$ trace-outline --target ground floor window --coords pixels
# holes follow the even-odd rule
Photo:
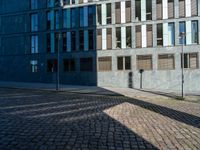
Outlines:
[[[80,71],[93,71],[93,58],[91,57],[87,58],[80,58]]]
[[[140,70],[140,69],[147,70],[152,70],[152,55],[138,55],[137,58],[137,69]]]
[[[75,71],[75,59],[64,59],[63,62],[64,71],[67,72],[71,71]]]
[[[184,53],[183,60],[184,58],[183,66],[184,64],[184,68],[197,69],[198,67],[198,54],[196,53]],[[181,68],[182,66],[182,54],[181,56]]]
[[[172,54],[162,54],[158,55],[158,70],[173,70],[175,68],[174,59],[174,55]]]
[[[31,72],[34,73],[38,72],[38,64],[37,60],[31,60],[30,62],[31,68]]]
[[[57,72],[57,60],[55,59],[49,59],[51,60],[47,60],[47,72]]]
[[[117,69],[120,70],[130,70],[131,68],[131,58],[132,57],[128,56],[123,57],[125,56],[119,56],[121,57],[117,57]]]
[[[99,57],[98,60],[98,70],[101,71],[111,71],[112,69],[112,57]]]

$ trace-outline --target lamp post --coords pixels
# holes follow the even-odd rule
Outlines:
[[[61,42],[61,32],[62,24],[61,26],[62,18],[62,4],[60,0],[58,3],[59,10],[58,11],[59,25],[58,41],[58,45],[57,58],[57,75],[56,90],[59,91],[60,89],[60,56]]]
[[[181,84],[181,96],[183,100],[184,98],[184,47],[185,39],[184,41],[185,37],[185,32],[181,32],[180,35],[179,35],[182,41],[182,48],[181,53],[182,51],[181,58],[182,59],[181,64],[182,68],[181,69],[181,81],[182,79]]]

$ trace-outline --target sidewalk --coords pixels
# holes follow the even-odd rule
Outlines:
[[[146,99],[178,99],[180,98],[180,94],[167,91],[163,92],[164,91],[149,90],[141,89],[143,90],[137,89],[123,88],[105,87],[87,86],[67,85],[60,85],[60,91],[63,91],[71,93],[84,94],[93,94],[97,95],[114,96],[125,96],[133,98]],[[40,83],[35,83],[15,82],[8,82],[0,81],[0,87],[3,88],[15,88],[26,89],[41,90],[56,91],[56,84]],[[200,93],[189,93],[185,96],[185,100],[188,101],[196,102],[200,103]]]

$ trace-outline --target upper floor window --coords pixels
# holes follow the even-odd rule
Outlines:
[[[80,7],[79,10],[79,26],[82,27],[84,26],[84,7]]]
[[[31,60],[30,62],[31,68],[31,72],[34,73],[38,72],[38,64],[37,60]]]
[[[54,5],[54,0],[47,0],[47,7],[53,7]]]
[[[186,31],[185,26],[185,22],[179,22],[179,35],[182,33],[186,33],[186,32],[185,29]],[[186,42],[185,37],[183,38],[179,38],[179,44],[184,44],[182,43],[186,44]]]
[[[152,20],[152,0],[146,0],[146,20]]]
[[[198,42],[198,21],[192,21],[191,23],[191,27],[192,33],[191,31],[192,36],[191,40],[192,38],[192,43],[195,44],[193,43],[197,44]]]
[[[183,60],[183,64],[184,68],[197,69],[199,67],[198,64],[198,53],[184,53],[182,57],[182,53],[181,56],[181,68],[182,66],[182,58]]]
[[[174,18],[174,0],[168,0],[168,16],[169,20],[170,18]]]
[[[179,16],[180,18],[185,17],[185,0],[179,0]]]
[[[88,24],[89,26],[93,26],[95,24],[94,20],[95,22],[95,7],[93,6],[89,6],[88,9]]]
[[[70,15],[70,9],[66,9],[64,10],[63,11],[63,28],[70,28],[71,24]]]
[[[174,45],[175,40],[175,36],[174,32],[175,34],[174,29],[174,23],[169,23],[168,26],[168,45],[170,46]]]
[[[70,5],[70,0],[63,0],[63,5]]]
[[[31,31],[38,31],[38,14],[31,14]]]
[[[101,9],[101,5],[99,5],[101,4],[97,5],[97,24],[100,25],[102,24],[102,18]]]
[[[111,24],[112,20],[112,19],[111,15],[112,17],[111,13],[112,15],[111,10],[111,3],[108,3],[106,6],[106,12],[107,12],[106,16],[107,14],[106,19],[107,24]]]
[[[55,29],[59,29],[59,11],[55,11]]]
[[[32,54],[37,53],[38,53],[38,36],[37,35],[33,35],[32,37],[31,35],[31,52]]]
[[[38,0],[31,0],[31,9],[37,9],[38,7]]]

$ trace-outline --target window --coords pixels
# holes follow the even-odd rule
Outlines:
[[[135,9],[136,21],[141,21],[141,0],[136,0],[135,3]]]
[[[71,22],[70,17],[70,9],[67,9],[63,10],[63,28],[70,28],[70,22],[71,24],[70,20]]]
[[[101,5],[97,5],[97,24],[100,25],[102,24],[102,18],[101,9]]]
[[[198,0],[191,0],[191,15],[193,16],[197,16],[198,14]]]
[[[92,57],[88,57],[90,58],[80,58],[80,71],[93,71],[93,61]]]
[[[142,44],[141,30],[141,26],[139,25],[137,25],[136,28],[136,48],[141,48]]]
[[[68,34],[64,33],[62,35],[62,39],[63,45],[62,43],[63,48],[62,48],[65,53],[67,50],[67,35]]]
[[[84,27],[84,17],[85,19],[84,14],[84,9],[85,8],[81,7],[79,9],[79,25],[80,27]]]
[[[47,34],[46,37],[46,41],[47,45],[46,46],[48,54],[50,51],[51,53],[51,38],[50,34]]]
[[[163,16],[162,11],[162,0],[157,0],[156,3],[156,8],[157,20],[161,20],[162,18],[162,14]]]
[[[184,61],[183,65],[184,63],[184,68],[197,69],[198,67],[198,54],[196,53],[184,53]],[[182,66],[182,53],[181,55],[181,68]]]
[[[192,42],[193,44],[197,44],[198,42],[198,21],[193,21],[191,22],[191,26],[192,34],[191,32],[192,36]]]
[[[84,32],[85,31],[81,30],[79,32],[79,48],[80,50],[84,50]]]
[[[46,26],[47,30],[50,30],[51,28],[51,23],[52,19],[51,16],[51,12],[47,12],[47,21]]]
[[[78,23],[79,18],[78,20],[77,18],[78,16],[77,12],[77,8],[72,8],[71,11],[71,27],[73,28],[77,27]]]
[[[37,9],[38,5],[38,0],[31,0],[31,9]]]
[[[147,47],[152,47],[153,43],[153,36],[152,29],[152,25],[147,25],[147,29],[146,27],[147,33]]]
[[[116,48],[121,48],[121,27],[117,27],[116,30]]]
[[[55,39],[55,43],[54,41],[55,45],[54,44],[55,47],[55,52],[58,52],[59,46],[59,35],[60,34],[56,33],[54,39]]]
[[[161,24],[157,24],[157,46],[162,46],[163,44],[163,25]]]
[[[57,72],[57,60],[55,59],[49,59],[51,60],[47,60],[47,72]]]
[[[37,35],[33,35],[32,37],[31,35],[31,52],[32,54],[37,53],[38,53],[38,36]]]
[[[126,46],[127,48],[131,48],[132,46],[132,33],[131,26],[127,26],[126,29]]]
[[[131,1],[126,1],[126,5],[125,3],[126,7],[126,23],[131,22]]]
[[[168,45],[170,46],[174,45],[175,40],[175,36],[174,38],[175,34],[174,27],[174,23],[168,23]]]
[[[174,55],[172,54],[161,54],[159,55],[158,56],[158,69],[161,70],[171,70],[175,69],[174,59]]]
[[[97,29],[97,50],[101,50],[102,48],[102,29]]]
[[[94,34],[93,30],[88,30],[88,40],[89,50],[93,50],[94,48]]]
[[[140,70],[140,69],[147,70],[152,70],[152,55],[138,55],[137,58],[137,69]]]
[[[59,29],[59,11],[55,11],[55,29]]]
[[[174,0],[168,0],[168,17],[169,19],[174,18]]]
[[[70,0],[63,0],[63,5],[70,5]]]
[[[152,0],[146,0],[146,20],[152,20]]]
[[[185,22],[179,22],[179,35],[182,33],[186,33],[185,24]],[[183,38],[179,38],[179,44],[184,44],[182,43],[186,44],[186,40],[185,37]]]
[[[75,59],[65,59],[63,60],[64,72],[76,71],[75,70]]]
[[[94,20],[95,22],[95,7],[93,6],[88,6],[88,26],[92,26],[95,24]]]
[[[107,49],[112,49],[112,28],[108,28],[106,29],[107,35],[106,39],[107,41]]]
[[[38,14],[31,14],[31,31],[38,31]]]
[[[118,70],[130,70],[131,68],[131,57],[129,56],[125,56],[127,57],[117,57],[117,66]]]
[[[185,17],[185,0],[179,0],[179,16],[180,18]]]
[[[54,0],[47,0],[47,7],[53,7],[54,3]]]
[[[120,24],[121,22],[121,3],[120,2],[116,2],[115,5],[115,17],[116,21],[115,19],[116,24]]]
[[[34,73],[38,72],[38,64],[37,60],[31,60],[30,62],[31,68],[31,72]]]
[[[101,71],[111,71],[112,69],[112,57],[99,57],[98,60],[98,70]]]
[[[107,14],[106,19],[107,24],[111,24],[112,20],[111,14],[112,16],[111,10],[112,12],[111,7],[111,3],[107,3],[109,4],[106,4],[106,12],[107,12],[106,16]]]
[[[71,49],[72,51],[76,51],[76,33],[77,32],[73,31],[71,33]]]

